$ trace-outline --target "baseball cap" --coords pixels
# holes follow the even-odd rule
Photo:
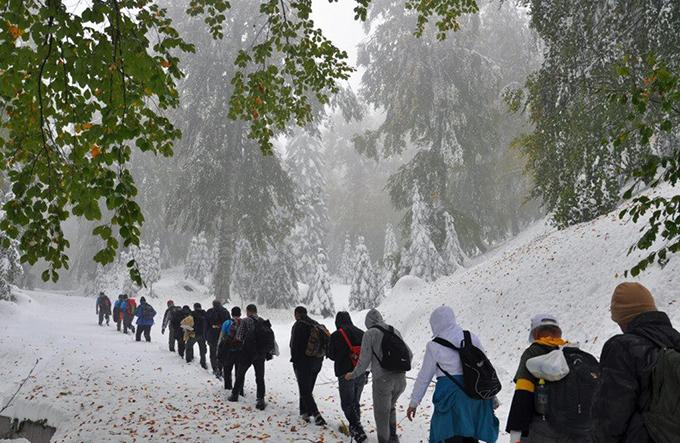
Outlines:
[[[559,328],[561,330],[557,317],[551,314],[547,313],[543,313],[535,315],[531,319],[531,327],[529,333],[529,342],[533,341],[533,331],[538,328],[544,326],[551,326]]]

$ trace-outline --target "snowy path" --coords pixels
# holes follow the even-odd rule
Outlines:
[[[328,429],[302,423],[297,417],[297,389],[290,364],[287,346],[292,320],[287,320],[282,313],[270,313],[279,317],[271,319],[283,354],[267,364],[267,392],[268,408],[263,413],[254,409],[254,376],[251,369],[246,379],[246,400],[238,404],[229,403],[221,382],[199,366],[198,361],[188,364],[166,349],[166,336],[161,336],[159,325],[152,327],[152,343],[135,342],[131,335],[126,336],[115,331],[115,326],[97,327],[93,299],[23,291],[32,298],[23,297],[18,306],[0,301],[0,400],[7,400],[39,357],[39,362],[35,372],[5,414],[34,419],[46,419],[58,428],[53,442],[131,442],[284,441],[350,441],[336,430],[341,416],[331,361],[327,361],[320,376],[316,396],[319,406],[329,422]],[[375,441],[370,407],[370,386],[366,387],[364,402],[365,422]],[[410,429],[421,438],[403,438],[404,443],[424,440],[428,433],[422,419],[418,429]],[[151,301],[162,317],[164,299]],[[405,395],[399,410],[402,419],[407,400]]]

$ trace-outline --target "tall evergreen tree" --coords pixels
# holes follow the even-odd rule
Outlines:
[[[340,262],[339,273],[340,278],[342,279],[343,283],[347,284],[351,283],[352,278],[353,274],[354,258],[354,252],[349,234],[346,234]]]
[[[296,266],[298,277],[304,282],[310,285],[313,280],[316,272],[315,266],[317,251],[326,247],[326,242],[328,215],[325,200],[325,167],[322,157],[323,147],[318,138],[312,136],[304,131],[298,131],[287,146],[288,157],[286,163],[288,171],[295,185],[298,202],[298,210],[301,215],[292,234],[292,242],[295,247],[293,252],[296,260]]]
[[[414,275],[427,281],[434,281],[444,273],[444,263],[431,238],[428,225],[429,213],[426,203],[422,200],[417,185],[413,192],[412,204],[411,239],[409,253],[411,264],[410,275]]]
[[[375,292],[374,273],[369,253],[365,245],[363,236],[359,236],[357,242],[353,272],[349,302],[349,308],[356,311],[368,309],[373,307],[374,297]]]
[[[450,275],[463,266],[466,256],[461,247],[455,227],[453,218],[446,212],[444,212],[444,217],[446,238],[442,252],[442,258],[444,262],[444,266],[446,275]]]
[[[385,231],[385,239],[383,257],[383,274],[382,279],[386,288],[391,288],[396,281],[398,269],[397,266],[399,253],[399,249],[394,231],[391,224],[387,224]]]
[[[316,260],[316,272],[313,280],[309,288],[305,302],[312,313],[318,314],[325,318],[332,317],[335,313],[335,308],[331,288],[331,281],[327,266],[327,260],[326,255],[323,249],[319,249]]]

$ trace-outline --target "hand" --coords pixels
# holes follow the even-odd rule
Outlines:
[[[163,330],[161,332],[163,336],[165,329],[161,329]]]
[[[416,407],[413,406],[409,406],[407,410],[407,418],[410,420],[408,421],[413,421],[416,411]]]
[[[346,374],[345,373],[344,379],[348,381],[352,380],[353,377],[351,372]]]

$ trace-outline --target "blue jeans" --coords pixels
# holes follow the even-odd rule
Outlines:
[[[351,431],[355,431],[359,429],[363,429],[361,425],[361,419],[360,403],[361,397],[366,381],[366,376],[365,374],[348,381],[341,377],[338,378],[338,384],[341,403],[341,407],[348,422]]]

